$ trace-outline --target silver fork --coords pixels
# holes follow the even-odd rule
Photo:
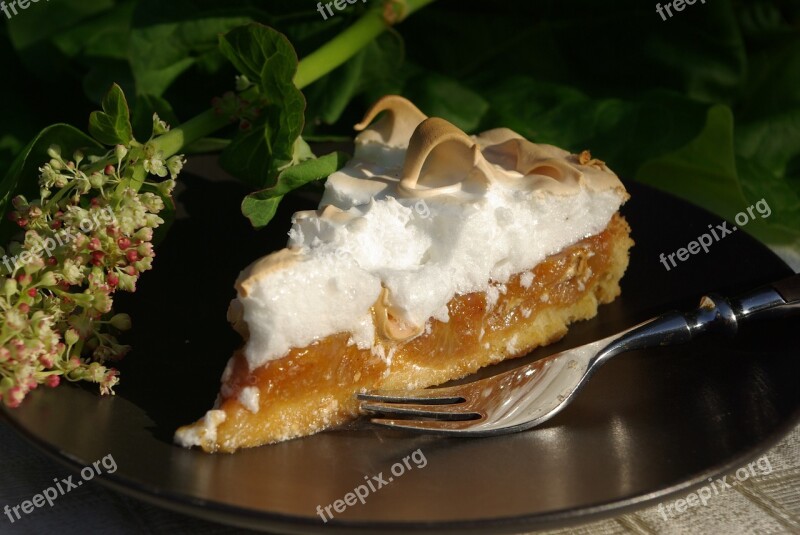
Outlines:
[[[703,333],[716,330],[732,335],[736,333],[739,322],[749,318],[784,314],[800,310],[800,274],[731,300],[714,294],[703,297],[698,308],[689,313],[670,312],[609,337],[543,358],[532,363],[488,378],[455,386],[412,390],[387,390],[358,394],[361,411],[383,415],[371,418],[372,423],[390,427],[439,434],[466,436],[486,436],[516,432],[534,427],[553,417],[572,401],[597,368],[614,356],[627,351],[687,342]]]

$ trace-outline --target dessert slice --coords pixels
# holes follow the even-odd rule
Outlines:
[[[226,452],[307,435],[344,423],[358,415],[356,393],[378,388],[420,388],[469,375],[484,366],[525,354],[564,335],[570,322],[595,316],[598,304],[610,302],[620,293],[619,282],[628,264],[629,227],[617,210],[629,196],[615,174],[586,152],[577,156],[552,146],[531,143],[508,129],[494,129],[472,138],[442,119],[429,118],[402,97],[390,96],[378,101],[359,125],[354,158],[341,170],[329,176],[319,210],[295,213],[287,248],[264,257],[245,269],[236,282],[237,295],[229,308],[229,320],[246,341],[227,363],[215,407],[196,423],[178,429],[174,439],[183,446]],[[384,115],[369,127],[379,113]]]

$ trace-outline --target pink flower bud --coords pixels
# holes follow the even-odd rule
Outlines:
[[[7,391],[4,397],[4,401],[7,406],[11,408],[18,408],[25,396],[25,393],[20,386],[14,386]]]

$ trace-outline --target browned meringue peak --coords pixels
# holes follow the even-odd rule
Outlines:
[[[293,222],[316,217],[322,219],[324,219],[336,224],[345,224],[354,219],[358,216],[333,205],[327,205],[316,210],[306,210],[296,212],[293,216]]]
[[[427,116],[408,100],[398,95],[387,95],[378,100],[367,112],[361,122],[355,125],[353,129],[363,132],[356,137],[356,143],[378,142],[393,147],[406,147],[414,130]],[[380,112],[387,112],[374,124],[370,125]]]
[[[552,145],[533,143],[510,129],[502,128],[493,129],[471,137],[444,119],[429,118],[408,100],[398,95],[391,95],[382,98],[374,104],[355,129],[364,131],[357,136],[356,160],[361,156],[364,161],[355,164],[361,171],[374,160],[382,158],[386,165],[374,162],[379,175],[382,167],[386,173],[400,163],[397,158],[402,158],[402,179],[396,190],[399,195],[410,197],[425,197],[458,192],[480,194],[493,182],[512,189],[534,190],[559,195],[575,194],[582,186],[595,191],[613,189],[626,196],[624,188],[616,176],[599,160],[592,159],[585,154],[575,155]],[[385,152],[365,154],[357,148],[368,144],[393,149],[407,148],[405,155]],[[386,112],[376,123],[369,125],[381,112]],[[357,173],[359,178],[378,178]]]
[[[594,191],[615,190],[627,199],[628,195],[618,178],[601,160],[593,159],[588,150],[576,155],[553,145],[533,143],[508,128],[497,128],[482,133],[474,138],[480,146],[484,157],[491,163],[508,170],[512,170],[530,178],[527,189],[539,189],[557,194],[573,194],[581,184]]]
[[[526,177],[526,189],[541,190],[556,194],[573,194],[583,185],[591,190],[600,191],[612,189],[626,195],[624,188],[616,175],[599,160],[592,159],[587,150],[577,156],[553,145],[532,143],[509,129],[495,129],[483,133],[476,137],[476,142],[481,146],[483,155],[489,162],[507,170],[512,170]]]
[[[244,319],[244,307],[242,303],[239,299],[232,299],[227,310],[226,318],[236,332],[246,341],[249,339],[250,335],[247,323]]]
[[[270,274],[287,268],[299,261],[302,254],[299,250],[285,248],[270,254],[257,260],[249,265],[241,272],[234,285],[240,298],[249,296],[253,287],[262,279],[269,276]]]
[[[398,193],[413,197],[428,197],[441,194],[462,191],[477,193],[483,193],[490,182],[492,171],[474,140],[452,124],[442,118],[427,118],[419,124],[412,135],[406,153],[402,176],[398,188]]]

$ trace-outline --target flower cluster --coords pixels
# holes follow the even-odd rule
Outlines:
[[[28,392],[42,383],[53,388],[63,379],[71,381],[88,380],[99,384],[101,393],[108,394],[118,382],[118,371],[107,364],[124,356],[131,348],[119,343],[116,336],[132,326],[128,314],[113,314],[112,295],[117,290],[134,292],[139,275],[150,269],[154,256],[152,231],[164,222],[159,216],[170,196],[184,161],[181,155],[165,159],[149,146],[132,141],[130,146],[118,145],[105,154],[85,156],[80,150],[65,158],[60,147],[52,146],[48,151],[50,160],[40,168],[40,198],[30,201],[21,196],[14,197],[8,217],[21,228],[19,241],[11,243],[7,250],[0,249],[0,380],[0,399],[9,407],[18,406]],[[167,127],[155,116],[154,133]],[[151,175],[169,179],[148,180]]]

